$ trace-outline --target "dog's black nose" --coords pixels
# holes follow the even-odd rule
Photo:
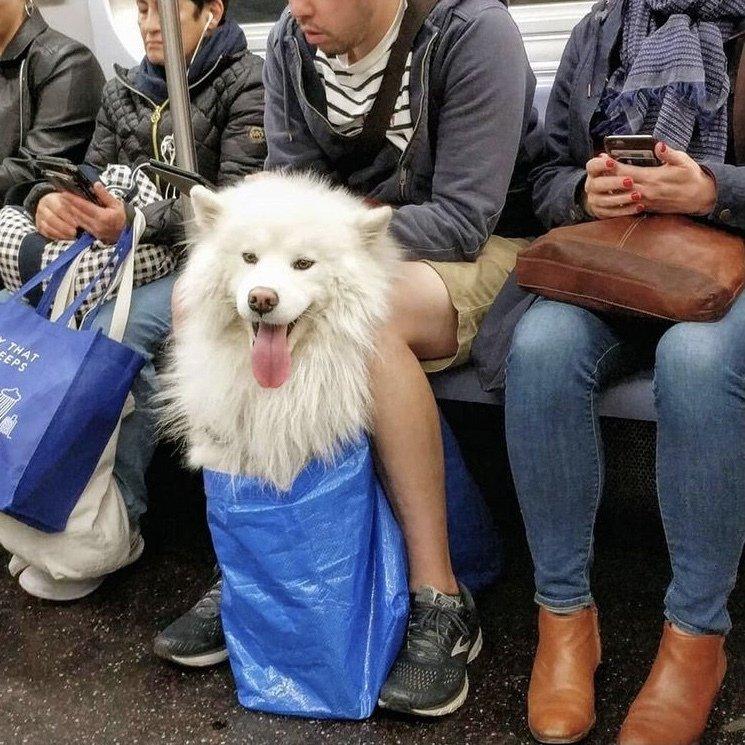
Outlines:
[[[252,310],[260,315],[263,315],[273,310],[279,304],[279,297],[275,291],[264,287],[258,287],[251,290],[249,294],[249,306]]]

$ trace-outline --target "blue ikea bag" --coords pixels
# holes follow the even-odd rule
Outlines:
[[[104,335],[100,330],[73,330],[68,325],[101,277],[113,266],[115,275],[133,248],[134,228],[123,231],[109,262],[100,273],[78,296],[55,323],[45,318],[64,275],[77,256],[92,246],[94,238],[86,235],[21,288],[9,301],[0,305],[0,510],[32,527],[50,533],[63,531],[71,512],[89,480],[119,420],[129,389],[145,361],[141,355]],[[23,301],[24,296],[48,280],[48,286],[36,309]]]
[[[501,576],[504,560],[501,539],[479,488],[472,476],[463,458],[455,436],[444,418],[440,416],[444,452],[449,546],[453,570],[457,578],[472,591],[479,591],[494,583]]]
[[[405,551],[401,534],[376,474],[366,438],[345,448],[333,465],[310,462],[287,493],[281,493],[257,479],[204,471],[209,526],[223,575],[222,617],[228,650],[240,703],[250,709],[318,718],[361,719],[372,714],[380,691],[402,642],[408,613],[408,590]],[[441,419],[445,457],[450,547],[455,573],[471,590],[481,589],[497,579],[502,565],[501,546],[489,512],[465,464],[453,434],[445,420]]]
[[[288,493],[281,493],[257,479],[204,471],[209,526],[223,575],[222,616],[227,645],[240,703],[250,709],[316,718],[357,719],[367,718],[376,707],[379,692],[403,642],[408,612],[408,582],[403,538],[375,474],[369,441],[365,438],[344,448],[332,466],[314,460],[304,469]]]

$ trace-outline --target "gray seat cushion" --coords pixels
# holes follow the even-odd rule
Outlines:
[[[605,391],[601,398],[600,410],[601,416],[628,419],[652,421],[656,420],[652,387],[652,371],[645,371],[622,379]],[[494,405],[502,405],[501,397],[482,390],[473,367],[468,365],[456,369],[430,375],[429,379],[436,397],[441,400],[456,401]]]

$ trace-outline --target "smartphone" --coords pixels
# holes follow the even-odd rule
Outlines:
[[[613,135],[604,137],[604,145],[606,153],[621,163],[636,166],[647,167],[658,166],[662,164],[655,155],[655,148],[658,142],[652,135]]]
[[[200,185],[210,190],[215,191],[215,186],[200,174],[177,167],[151,158],[148,163],[147,168],[150,172],[167,183],[175,187],[180,193],[189,195],[193,186]]]
[[[95,182],[86,175],[81,168],[64,159],[42,156],[38,156],[33,159],[34,164],[51,184],[59,191],[65,191],[73,193],[95,204],[100,204],[93,187]]]

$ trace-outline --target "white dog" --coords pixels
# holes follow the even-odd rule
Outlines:
[[[359,436],[370,424],[371,403],[368,370],[376,335],[389,309],[389,291],[400,255],[387,231],[392,213],[389,207],[370,208],[346,191],[309,176],[266,174],[217,193],[197,186],[191,193],[195,217],[195,236],[179,287],[180,316],[169,367],[165,376],[166,428],[186,439],[189,465],[261,478],[286,491],[311,458],[330,460],[341,445]]]

